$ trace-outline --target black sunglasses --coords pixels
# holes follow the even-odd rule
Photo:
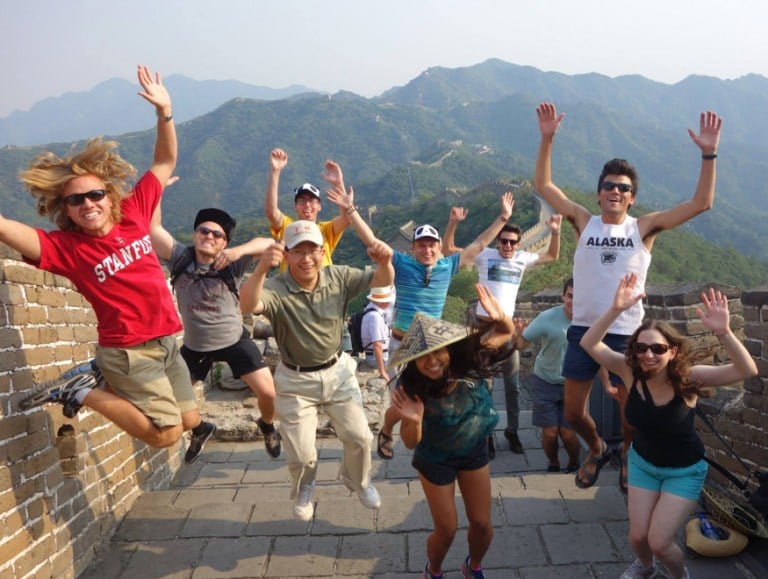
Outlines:
[[[429,284],[431,280],[433,268],[432,266],[428,266],[430,267],[426,267],[423,282],[423,286],[425,287],[429,286]]]
[[[216,239],[222,239],[226,237],[225,233],[221,231],[211,229],[205,226],[199,226],[195,231],[200,234],[206,236],[211,233]]]
[[[656,355],[660,355],[664,354],[668,351],[670,347],[668,344],[656,343],[652,344],[648,344],[636,342],[633,347],[634,352],[637,354],[644,354],[650,349],[652,353]]]
[[[93,202],[99,202],[107,195],[104,189],[96,189],[83,193],[79,193],[64,197],[62,201],[65,205],[72,206],[78,206],[83,204],[86,198]]]
[[[505,245],[509,245],[513,246],[519,243],[519,239],[518,239],[499,238],[498,240],[500,244]]]
[[[601,189],[605,191],[611,191],[615,188],[618,188],[619,192],[623,193],[632,192],[632,185],[625,183],[618,183],[606,180],[601,183]]]

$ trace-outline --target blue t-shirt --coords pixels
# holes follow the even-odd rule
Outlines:
[[[405,333],[408,329],[416,312],[420,312],[430,317],[441,318],[449,286],[453,277],[459,271],[460,253],[440,258],[430,270],[411,255],[395,251],[393,257],[393,265],[395,272],[395,279],[396,297],[393,329]]]

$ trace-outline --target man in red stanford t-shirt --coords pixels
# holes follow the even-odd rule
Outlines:
[[[92,305],[98,321],[97,365],[110,388],[98,389],[95,379],[73,379],[36,396],[34,401],[63,403],[65,415],[72,417],[83,405],[100,413],[131,435],[154,447],[167,447],[177,442],[185,430],[192,429],[192,440],[185,460],[194,461],[216,426],[201,421],[187,367],[180,356],[174,336],[182,328],[162,269],[149,239],[149,223],[165,183],[171,176],[177,160],[177,143],[170,98],[158,73],[154,78],[147,66],[138,66],[138,79],[144,91],[139,94],[156,108],[158,120],[153,163],[131,192],[125,180],[135,175],[135,169],[115,152],[116,142],[91,139],[83,150],[62,159],[51,153],[40,153],[19,177],[37,200],[38,211],[49,216],[60,230],[48,232],[0,216],[0,240],[21,253],[25,260],[36,267],[67,277]]]

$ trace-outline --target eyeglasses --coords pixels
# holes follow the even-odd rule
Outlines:
[[[303,258],[308,257],[312,257],[318,255],[322,251],[323,247],[318,247],[311,249],[303,249],[295,248],[288,250],[289,254],[295,257]]]
[[[299,196],[295,199],[295,203],[300,205],[307,204],[312,204],[319,201],[319,199],[306,194]]]
[[[639,342],[636,342],[633,347],[635,354],[644,354],[650,349],[653,354],[657,355],[661,355],[666,353],[671,347],[667,344],[657,343],[651,344],[647,344]]]
[[[519,239],[499,238],[498,241],[501,245],[507,245],[514,246],[519,243]]]
[[[226,237],[226,235],[223,231],[215,230],[205,226],[199,226],[195,231],[200,234],[204,236],[212,234],[215,239],[222,239]]]
[[[83,204],[86,198],[93,202],[99,202],[107,195],[104,189],[96,189],[83,193],[79,193],[64,197],[62,198],[63,203],[69,206],[78,206]]]
[[[622,193],[632,192],[632,185],[625,183],[618,183],[606,180],[602,182],[601,187],[602,190],[609,192],[616,188]]]

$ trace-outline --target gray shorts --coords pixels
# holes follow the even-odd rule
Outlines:
[[[532,425],[543,428],[552,427],[558,427],[571,428],[570,424],[565,420],[564,413],[564,388],[563,384],[555,384],[548,382],[533,373],[525,378],[531,390],[533,400]]]

